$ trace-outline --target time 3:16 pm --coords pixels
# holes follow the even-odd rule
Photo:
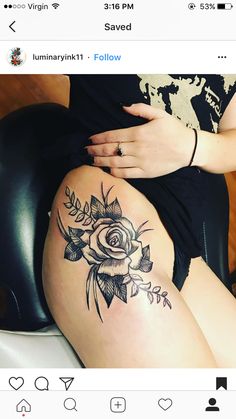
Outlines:
[[[125,10],[134,10],[134,4],[132,3],[104,3],[104,9],[107,10],[120,10],[118,9]]]

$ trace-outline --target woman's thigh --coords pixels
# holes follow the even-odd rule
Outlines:
[[[206,264],[201,258],[192,260],[189,275],[186,280],[182,289],[181,294],[185,300],[192,312],[207,339],[219,367],[236,367],[236,332],[234,327],[236,316],[236,302],[235,298],[227,289]]]
[[[52,209],[50,224],[45,246],[43,268],[44,287],[47,300],[55,320],[86,366],[91,367],[215,367],[215,362],[213,356],[202,332],[182,297],[170,280],[173,268],[173,245],[160,221],[154,208],[143,195],[123,180],[115,178],[95,167],[83,166],[68,173],[57,192]]]

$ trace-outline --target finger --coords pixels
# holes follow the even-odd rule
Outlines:
[[[84,147],[91,156],[117,156],[118,154],[118,149],[119,143],[104,143],[106,144],[101,144]],[[136,155],[137,147],[134,146],[134,142],[130,143],[121,143],[123,144],[119,146],[122,151],[123,157],[126,156],[134,156]]]
[[[138,160],[135,157],[131,156],[122,156],[124,157],[117,156],[111,157],[94,157],[94,161],[93,165],[95,166],[102,167],[118,168],[131,167],[137,167]]]
[[[118,142],[128,142],[132,141],[132,137],[133,129],[136,127],[130,127],[132,128],[127,128],[109,131],[108,131],[91,136],[90,139],[94,145],[95,144],[111,143]]]
[[[135,116],[139,116],[151,121],[151,120],[156,119],[163,118],[167,114],[164,110],[156,108],[152,106],[142,103],[138,103],[130,106],[129,107],[123,106],[123,108],[126,112],[131,114]]]
[[[135,167],[131,167],[133,168],[111,168],[110,174],[118,178],[146,178],[145,173],[141,168]]]

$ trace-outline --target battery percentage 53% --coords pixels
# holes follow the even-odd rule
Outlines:
[[[216,4],[212,3],[200,3],[200,9],[203,10],[215,10],[216,8]]]

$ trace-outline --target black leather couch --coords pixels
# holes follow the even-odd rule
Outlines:
[[[0,315],[0,329],[17,330],[32,330],[39,329],[53,323],[44,297],[41,278],[42,254],[49,218],[48,214],[56,191],[64,175],[63,167],[58,166],[56,171],[44,158],[42,152],[45,145],[68,133],[75,128],[75,122],[70,119],[68,108],[54,104],[31,105],[8,115],[0,121],[0,194],[1,198],[0,213],[1,224],[0,245],[0,295],[1,302]]]

